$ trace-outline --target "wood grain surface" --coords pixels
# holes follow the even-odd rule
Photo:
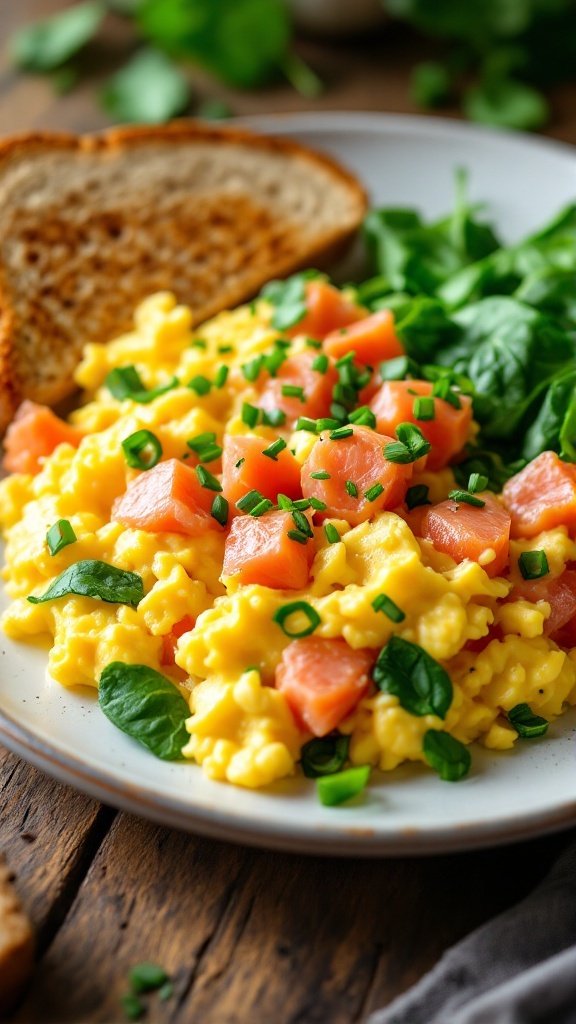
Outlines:
[[[263,852],[180,834],[112,810],[55,783],[6,752],[0,751],[0,846],[16,876],[16,886],[38,930],[38,967],[12,1020],[29,1024],[120,1022],[128,972],[134,964],[147,959],[161,963],[174,981],[174,996],[162,1003],[155,994],[147,1000],[146,1020],[174,1024],[354,1024],[417,980],[456,939],[522,897],[541,877],[568,837],[559,836],[494,851],[421,859],[325,859]],[[430,47],[394,25],[375,38],[326,44],[306,40],[300,47],[328,84],[324,96],[307,103],[281,83],[260,93],[232,93],[195,73],[195,93],[225,99],[237,114],[316,108],[413,112],[407,91],[410,68]],[[93,130],[107,124],[94,99],[94,89],[102,79],[103,47],[93,45],[82,62],[87,75],[79,88],[65,97],[55,97],[46,81],[18,76],[3,57],[0,61],[0,133],[46,128]],[[0,0],[0,40],[28,19],[60,8],[61,0]],[[558,88],[551,96],[554,117],[548,134],[576,143],[576,86]],[[132,43],[119,19],[108,18],[105,35],[112,51],[112,66],[131,53]]]

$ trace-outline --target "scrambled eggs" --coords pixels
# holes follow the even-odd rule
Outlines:
[[[290,640],[274,620],[274,613],[291,598],[303,599],[319,614],[318,637],[343,638],[352,649],[380,649],[393,634],[419,645],[448,671],[454,696],[446,717],[410,714],[391,692],[369,692],[343,720],[339,732],[350,737],[349,756],[352,764],[392,769],[404,761],[424,761],[423,736],[430,729],[444,730],[466,745],[478,739],[490,749],[512,748],[518,735],[505,713],[522,702],[549,719],[576,701],[576,652],[563,650],[543,633],[550,608],[546,601],[506,600],[517,577],[491,577],[477,561],[456,562],[413,534],[405,518],[387,510],[356,526],[333,520],[341,539],[331,544],[320,527],[308,586],[296,593],[222,577],[225,531],[210,529],[198,537],[130,528],[111,518],[112,506],[139,472],[126,463],[121,442],[139,429],[153,430],[166,458],[185,459],[188,439],[211,431],[221,443],[224,434],[254,434],[270,444],[279,434],[271,425],[249,428],[240,415],[244,403],[257,402],[257,388],[240,371],[241,364],[270,350],[278,333],[270,324],[270,306],[264,301],[219,315],[195,333],[189,312],[169,294],[156,294],[137,308],[134,330],[107,345],[88,345],[76,377],[86,402],[71,415],[71,423],[85,435],[78,448],[64,443],[46,458],[38,475],[12,474],[0,484],[0,519],[6,538],[4,578],[12,602],[1,623],[8,636],[22,642],[44,634],[52,638],[48,673],[64,686],[95,685],[104,667],[114,660],[147,665],[170,677],[191,702],[185,756],[199,763],[210,777],[246,787],[259,787],[295,773],[302,746],[311,737],[293,715],[283,692],[273,686],[276,668]],[[137,607],[104,603],[79,594],[32,605],[26,598],[44,592],[51,581],[80,559],[97,559],[142,576],[145,595]],[[202,395],[179,383],[145,404],[113,397],[104,382],[111,369],[134,364],[148,390],[201,376],[212,380],[220,365],[229,366],[227,380]],[[568,563],[576,561],[576,544],[561,525],[529,540],[512,541],[513,566],[524,549],[546,551],[552,576],[559,576]],[[443,500],[454,483],[451,469],[415,475],[413,482],[428,485],[433,502]],[[61,518],[70,522],[77,540],[51,555],[46,543],[47,529]],[[300,429],[286,438],[301,463],[319,439]],[[405,613],[396,623],[373,606],[383,591]],[[166,640],[187,615],[193,625],[174,641],[174,659],[166,658]],[[303,336],[292,341],[293,352],[305,349]]]

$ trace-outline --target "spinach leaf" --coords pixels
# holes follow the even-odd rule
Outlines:
[[[509,711],[507,716],[509,721],[514,727],[520,737],[529,739],[544,735],[548,731],[549,722],[541,716],[534,714],[527,703],[520,703],[514,707]]]
[[[469,773],[471,763],[471,756],[468,748],[448,733],[438,730],[431,730],[426,731],[423,740],[423,753],[429,765],[436,770],[443,781],[458,781]]]
[[[20,67],[26,70],[36,72],[48,72],[58,68],[83,48],[96,33],[106,13],[106,4],[97,0],[87,0],[40,21],[36,22],[17,31],[10,41],[10,51],[13,61]]]
[[[463,331],[457,343],[444,349],[437,355],[438,362],[466,375],[472,382],[476,394],[475,413],[483,428],[484,437],[503,439],[512,437],[528,407],[559,371],[574,364],[575,340],[556,326],[550,318],[513,298],[499,296],[486,299],[458,311],[453,318]]]
[[[305,317],[307,310],[305,288],[306,280],[320,276],[315,270],[309,270],[293,275],[285,280],[274,280],[267,283],[261,291],[261,297],[265,299],[275,307],[271,323],[274,328],[279,331],[285,331],[296,325]]]
[[[444,718],[452,702],[453,692],[451,680],[444,668],[421,647],[394,635],[380,652],[372,673],[373,680],[379,689],[397,696],[401,706],[412,714],[420,716],[429,714]]]
[[[124,67],[108,80],[102,91],[101,97],[104,108],[114,120],[126,122],[161,123],[185,111],[189,104],[191,93],[189,85],[183,73],[165,54],[153,48],[146,48],[137,53]]]
[[[145,665],[112,662],[103,670],[99,683],[99,704],[106,717],[117,727],[145,746],[158,757],[167,760],[175,760],[182,757],[182,749],[188,738],[185,723],[190,714],[189,706],[175,685],[155,670]]]
[[[482,123],[522,130],[534,130],[543,126],[549,118],[549,105],[541,92],[522,82],[506,77],[493,80],[488,79],[469,89],[464,96],[464,112],[470,120]]]
[[[138,574],[122,570],[102,561],[89,559],[76,562],[63,571],[49,586],[42,596],[30,596],[26,599],[31,603],[38,604],[72,594],[91,597],[110,603],[126,604],[136,608],[144,594],[142,578]]]
[[[434,357],[439,348],[456,342],[462,330],[448,315],[442,303],[437,299],[425,297],[412,298],[398,310],[395,331],[403,343],[408,355],[417,361],[426,362]],[[380,306],[389,308],[385,301]]]
[[[527,430],[522,448],[522,455],[528,462],[547,449],[555,451],[571,461],[576,462],[576,368],[571,372],[558,376],[549,387],[539,411]]]

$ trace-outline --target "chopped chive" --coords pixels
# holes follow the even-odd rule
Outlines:
[[[234,346],[227,344],[219,345],[218,344],[217,351],[218,354],[228,354],[234,352]]]
[[[341,425],[340,421],[336,419],[329,417],[323,417],[316,420],[316,432],[320,433],[327,430],[331,430],[338,429]]]
[[[218,369],[215,376],[214,380],[214,384],[216,388],[222,388],[227,381],[229,369],[226,365],[221,365]]]
[[[519,558],[518,563],[520,571],[524,579],[529,580],[538,579],[546,576],[549,572],[549,565],[546,553],[543,549],[522,552]]]
[[[325,511],[327,507],[326,503],[315,497],[311,496],[309,500],[312,508],[316,511]]]
[[[307,636],[313,633],[320,624],[321,620],[316,610],[307,601],[294,601],[282,606],[276,610],[272,618],[289,638],[299,638]],[[293,614],[302,613],[308,620],[308,625],[300,630],[290,630],[287,625],[287,621]]]
[[[127,463],[130,467],[146,471],[152,468],[160,461],[163,451],[160,441],[150,430],[142,429],[130,435],[120,443]]]
[[[223,526],[227,525],[229,510],[229,504],[226,498],[224,498],[221,494],[217,494],[214,498],[211,508],[211,516]]]
[[[223,448],[217,444],[211,444],[199,450],[198,455],[200,462],[205,463],[214,461],[222,455]]]
[[[235,464],[235,468],[239,469],[245,462],[245,457],[241,457]]]
[[[322,346],[322,341],[308,337],[305,340],[305,345],[310,348],[316,349],[320,349]]]
[[[312,433],[316,433],[317,427],[317,421],[313,419],[306,417],[299,417],[296,423],[295,428],[297,430],[304,430]]]
[[[435,406],[434,399],[430,397],[418,397],[414,400],[413,407],[413,413],[416,419],[422,421],[431,421],[435,419]]]
[[[303,387],[295,385],[287,384],[281,386],[281,393],[283,397],[294,397],[299,399],[303,404],[306,400],[306,399]]]
[[[51,526],[46,535],[46,542],[51,555],[54,556],[66,547],[78,540],[73,527],[67,519],[59,519],[56,523]]]
[[[382,484],[378,482],[369,488],[364,494],[367,501],[372,502],[376,500],[383,492],[384,488]]]
[[[376,418],[373,412],[366,406],[362,406],[348,414],[348,421],[356,425],[369,427],[372,429],[376,429]]]
[[[325,806],[336,806],[356,796],[365,789],[370,777],[371,771],[371,765],[360,765],[335,773],[317,778],[316,783],[318,795],[321,803]]]
[[[385,594],[381,593],[372,601],[372,606],[375,612],[383,612],[393,623],[400,623],[405,619],[406,615],[392,599]]]
[[[432,395],[446,401],[456,409],[461,409],[461,402],[459,397],[452,387],[449,378],[444,377],[439,379],[433,384]]]
[[[514,707],[509,711],[507,716],[509,721],[514,727],[521,738],[533,738],[546,734],[549,724],[546,719],[533,713],[530,707],[527,703],[520,703]]]
[[[302,544],[308,543],[309,538],[307,534],[305,534],[298,530],[292,529],[288,531],[287,535],[290,539]]]
[[[358,497],[358,489],[356,484],[351,480],[346,480],[345,484],[345,488],[348,495],[355,498]]]
[[[321,480],[330,479],[332,475],[326,471],[318,471],[311,474],[311,478]]]
[[[453,489],[448,494],[448,498],[454,501],[470,505],[471,506],[481,508],[485,506],[486,502],[472,494],[468,491],[459,489]]]
[[[316,778],[334,774],[342,769],[347,759],[350,741],[350,736],[337,735],[311,739],[301,749],[301,765],[304,775],[308,778]]]
[[[286,413],[282,410],[278,408],[267,410],[262,410],[262,420],[263,424],[275,427],[282,426],[286,420]]]
[[[414,485],[407,490],[406,497],[406,503],[409,510],[411,510],[417,507],[432,504],[429,500],[429,488],[425,485]]]
[[[409,375],[414,377],[418,377],[420,372],[417,364],[407,356],[400,356],[385,361],[380,364],[379,371],[380,376],[383,381],[403,380]]]
[[[293,502],[287,495],[280,493],[277,496],[277,503],[280,509],[285,510],[290,510],[294,507]]]
[[[241,418],[244,423],[251,428],[255,427],[259,419],[260,411],[258,408],[246,402],[244,402],[242,406]]]
[[[285,350],[290,349],[292,342],[288,339],[279,337],[274,340],[274,344],[277,348]]]
[[[274,503],[270,499],[264,498],[257,503],[254,507],[250,509],[249,514],[254,517],[257,518],[274,508]]]
[[[191,343],[191,347],[195,347],[203,350],[207,350],[207,342],[203,339],[197,338],[199,339],[193,339]]]
[[[197,375],[188,382],[187,387],[190,389],[195,391],[198,396],[204,396],[210,392],[212,385],[211,381],[203,375]]]
[[[339,402],[332,402],[330,406],[330,413],[333,418],[336,419],[339,425],[343,423],[346,419],[348,415],[348,411],[345,405],[344,405]]]
[[[258,490],[254,489],[248,492],[240,499],[236,503],[236,507],[239,511],[250,513],[252,509],[264,500],[264,497]]]
[[[487,488],[489,481],[488,477],[477,472],[475,472],[470,474],[468,482],[468,490],[470,493],[474,493],[485,490]]]
[[[324,531],[327,539],[330,544],[338,543],[341,539],[338,531],[335,526],[331,523],[327,523],[324,527]]]
[[[216,443],[216,432],[208,431],[192,437],[186,441],[187,446],[197,453],[199,453],[203,449]]]
[[[329,436],[331,440],[336,440],[336,441],[345,439],[353,435],[353,430],[351,427],[341,426],[331,431]]]
[[[246,380],[253,383],[257,380],[262,369],[263,361],[263,356],[261,355],[241,365],[241,370]]]
[[[302,511],[307,511],[310,507],[310,500],[305,498],[301,499],[295,500],[292,503],[292,507],[296,509]]]
[[[314,537],[313,531],[307,518],[302,511],[293,510],[291,514],[295,525],[298,531],[309,537]]]
[[[353,363],[355,358],[356,353],[353,351],[349,351],[338,359],[335,364],[338,369],[345,367]]]
[[[400,423],[396,429],[397,441],[387,444],[383,449],[385,457],[390,461],[401,464],[408,464],[416,461],[431,450],[431,443],[426,440],[418,427],[410,423]]]
[[[262,365],[272,377],[276,377],[278,371],[287,358],[286,354],[282,348],[278,348],[273,352],[265,356],[264,356]]]
[[[200,465],[195,467],[195,471],[198,479],[202,487],[213,491],[222,492],[222,485],[204,466]]]
[[[314,370],[324,375],[328,370],[329,364],[328,356],[323,353],[317,356],[312,362],[311,366],[312,370]]]
[[[156,990],[168,981],[168,976],[165,970],[158,965],[150,962],[144,962],[134,966],[129,973],[129,980],[133,992],[139,994]]]
[[[263,450],[262,454],[277,462],[279,453],[287,447],[286,442],[281,438],[277,438],[273,443]]]
[[[144,390],[144,386],[136,367],[132,365],[128,365],[123,367],[117,367],[110,371],[105,380],[105,385],[113,396],[118,399],[123,399],[129,397],[132,393]]]

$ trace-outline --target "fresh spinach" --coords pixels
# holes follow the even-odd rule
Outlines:
[[[469,773],[471,762],[471,756],[468,748],[449,733],[431,729],[426,732],[423,739],[423,752],[427,762],[440,776],[445,781],[458,781]]]
[[[376,685],[380,690],[397,696],[401,706],[412,714],[420,716],[431,714],[444,719],[452,702],[453,690],[450,678],[444,668],[421,647],[398,636],[393,636],[381,650],[373,670],[372,676]]]
[[[91,40],[98,30],[106,12],[106,3],[95,0],[87,0],[55,14],[18,30],[10,41],[10,53],[13,61],[20,67],[28,71],[43,73],[57,69],[77,53]]]
[[[118,728],[146,747],[156,756],[165,760],[175,760],[182,757],[182,749],[189,737],[184,723],[190,714],[189,706],[175,685],[155,670],[145,665],[114,662],[105,667],[100,677],[98,694],[99,704],[106,717]]]
[[[307,271],[293,275],[285,280],[274,280],[267,283],[261,291],[261,297],[265,299],[275,307],[271,322],[273,327],[279,331],[285,331],[295,326],[303,320],[307,311],[305,288],[306,281],[320,275],[314,270]]]
[[[125,604],[136,608],[144,594],[142,578],[136,573],[125,571],[102,561],[89,559],[76,562],[63,571],[49,586],[42,596],[31,596],[27,598],[30,603],[37,604],[57,599],[71,594],[91,597],[109,603]]]
[[[546,450],[553,450],[570,461],[576,462],[576,369],[555,378],[547,391],[543,402],[536,416],[527,428],[522,449],[522,456],[526,461],[530,461]]]
[[[526,739],[535,738],[543,735],[548,731],[549,722],[541,716],[535,714],[527,703],[520,703],[511,709],[508,713],[507,717],[516,730],[519,736]]]
[[[141,50],[120,70],[108,80],[101,93],[103,107],[114,120],[122,122],[161,123],[184,112],[190,103],[191,89],[183,73],[167,55],[152,47]]]

